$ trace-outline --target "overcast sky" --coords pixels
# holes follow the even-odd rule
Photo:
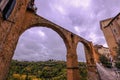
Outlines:
[[[70,31],[88,40],[93,42],[95,44],[100,44],[106,46],[106,44],[105,39],[101,30],[100,31],[100,26],[99,22],[102,20],[112,17],[116,16],[120,11],[120,0],[36,0],[35,3],[38,9],[36,13],[43,17],[53,22]],[[66,48],[62,39],[56,32],[50,29],[41,27],[36,27],[25,31],[21,36],[19,40],[18,44],[15,51],[14,59],[23,60],[35,61],[52,59],[63,60],[67,59],[66,58]],[[79,58],[77,58],[81,61],[85,61],[85,57],[84,54],[83,45],[80,43],[78,46],[77,51]]]

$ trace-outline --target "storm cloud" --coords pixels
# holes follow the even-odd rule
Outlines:
[[[120,9],[120,0],[36,0],[35,3],[38,9],[37,12],[37,14],[53,22],[70,31],[88,40],[93,42],[95,44],[100,44],[106,46],[106,42],[102,32],[100,29],[100,24],[98,23],[102,20],[112,17],[116,16],[119,13]],[[66,48],[62,39],[56,32],[50,29],[45,28],[41,27],[37,27],[28,30],[23,33],[20,38],[17,46],[15,52],[14,59],[23,60],[35,61],[42,60],[54,59],[61,60],[65,60],[66,58]],[[85,61],[83,46],[82,44],[79,44],[77,50],[79,58],[77,59]]]

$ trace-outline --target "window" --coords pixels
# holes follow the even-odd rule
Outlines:
[[[0,3],[0,8],[2,15],[3,19],[5,19],[6,20],[10,15],[15,5],[16,1],[17,0],[1,0]]]
[[[0,11],[3,11],[7,4],[8,4],[9,0],[1,0],[0,3]]]
[[[115,35],[117,35],[117,33],[116,29],[112,30],[114,31]]]

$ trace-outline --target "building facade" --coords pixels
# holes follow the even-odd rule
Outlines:
[[[111,60],[112,59],[109,48],[105,47],[101,45],[96,45],[94,46],[95,52],[95,60],[96,62],[100,62],[99,58],[102,54],[103,55],[109,59]]]
[[[107,20],[102,20],[100,23],[101,29],[103,32],[108,45],[110,50],[111,54],[113,57],[114,59],[116,57],[117,53],[116,54],[117,45],[120,41],[120,12],[118,15],[112,18],[106,19]]]

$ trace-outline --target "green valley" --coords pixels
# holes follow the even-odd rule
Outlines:
[[[66,77],[67,70],[66,67],[66,62],[64,61],[57,61],[53,60],[43,61],[34,62],[22,61],[12,60],[10,69],[7,80],[67,80]],[[81,76],[81,80],[88,80],[86,79],[87,75],[86,64],[82,62],[79,62],[79,69]]]

